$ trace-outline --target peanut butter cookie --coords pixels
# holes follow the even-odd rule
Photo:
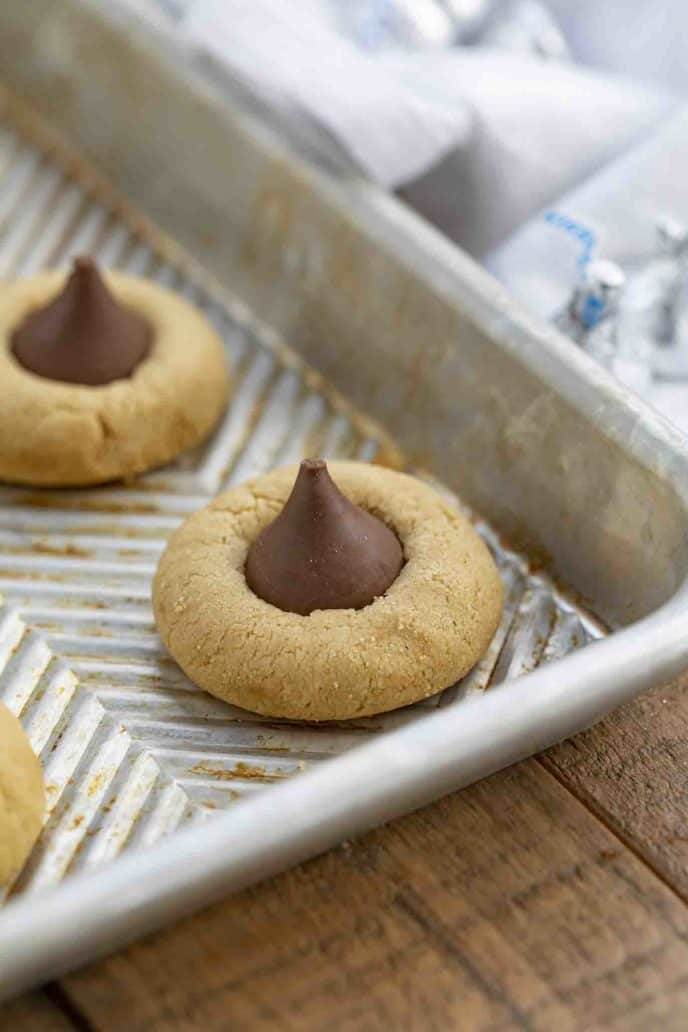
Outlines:
[[[90,259],[78,259],[71,277],[56,271],[5,285],[0,294],[0,478],[17,483],[60,486],[95,484],[133,475],[166,463],[207,436],[219,418],[228,396],[228,376],[222,344],[207,320],[183,299],[148,281],[113,272],[100,276]]]
[[[468,521],[426,484],[404,474],[357,462],[331,462],[332,484],[323,463],[305,462],[294,486],[296,469],[281,469],[228,491],[190,518],[174,533],[160,561],[154,582],[153,599],[157,627],[170,652],[194,683],[222,699],[263,715],[314,720],[344,719],[388,711],[435,694],[464,676],[484,653],[498,625],[502,607],[502,585],[491,555]],[[382,530],[398,541],[398,551]]]
[[[19,722],[4,705],[0,704],[0,888],[9,884],[20,871],[41,829],[45,803],[43,780],[40,765]]]

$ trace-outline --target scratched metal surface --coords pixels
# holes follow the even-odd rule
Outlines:
[[[220,427],[208,443],[171,466],[130,484],[83,491],[38,491],[0,486],[0,590],[6,603],[0,610],[0,698],[20,717],[44,766],[49,806],[43,834],[13,892],[31,892],[56,883],[70,873],[103,864],[118,853],[150,844],[191,820],[212,819],[212,814],[390,728],[412,720],[428,707],[461,705],[462,698],[578,648],[600,633],[591,620],[529,568],[526,560],[501,548],[486,526],[478,524],[497,557],[508,594],[504,619],[486,657],[464,681],[423,704],[382,717],[324,727],[268,720],[234,709],[197,690],[160,648],[150,608],[150,582],[159,555],[172,528],[223,488],[307,454],[383,461],[380,445],[366,423],[317,390],[299,368],[283,360],[270,334],[244,307],[184,273],[161,254],[154,233],[137,233],[113,198],[70,177],[77,165],[65,166],[8,126],[0,127],[0,278],[30,275],[47,266],[63,265],[75,254],[90,252],[105,266],[114,266],[168,284],[200,306],[223,336],[233,375],[232,398]]]

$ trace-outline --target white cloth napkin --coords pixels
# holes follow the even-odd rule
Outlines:
[[[189,10],[183,25],[200,54],[212,55],[229,73],[247,85],[281,114],[285,122],[297,131],[304,125],[321,130],[321,147],[325,150],[331,136],[360,170],[385,186],[393,186],[416,176],[452,148],[467,141],[472,120],[466,104],[448,101],[441,93],[412,88],[337,29],[326,0],[197,0]],[[332,150],[334,161],[340,152]]]
[[[688,106],[682,106],[635,146],[556,201],[554,208],[540,212],[487,257],[487,266],[534,310],[548,317],[564,303],[574,281],[581,246],[576,237],[548,215],[554,210],[595,234],[595,255],[624,263],[649,255],[653,247],[654,227],[658,216],[669,215],[688,223]]]
[[[627,79],[656,86],[660,85],[684,95],[688,90],[688,61],[686,51],[686,35],[688,31],[688,5],[685,0],[547,0],[548,7],[556,18],[576,62],[584,65],[619,74]]]
[[[345,156],[357,169],[387,187],[403,188],[405,197],[461,245],[479,257],[502,240],[537,209],[618,154],[665,115],[672,102],[664,92],[579,67],[469,47],[375,53],[362,49],[340,29],[330,0],[194,0],[182,23],[199,60],[211,60],[271,105],[302,140],[316,132],[319,150],[338,162]]]
[[[688,108],[682,107],[647,139],[559,200],[556,213],[590,232],[595,240],[594,253],[626,265],[637,259],[644,260],[652,253],[655,222],[659,215],[668,215],[688,225]],[[581,244],[575,234],[566,232],[562,220],[552,220],[545,211],[532,219],[488,257],[487,266],[533,310],[548,318],[566,302],[575,279]],[[646,399],[688,433],[688,384],[655,383],[643,390]]]
[[[478,49],[442,53],[403,55],[384,61],[385,66],[394,68],[400,79],[418,89],[432,90],[457,103],[467,104],[473,115],[473,132],[465,144],[454,148],[420,178],[405,186],[404,197],[470,252],[480,258],[524,222],[534,211],[551,202],[648,133],[670,109],[673,102],[662,93],[573,66]]]

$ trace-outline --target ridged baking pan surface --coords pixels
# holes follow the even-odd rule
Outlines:
[[[173,465],[130,484],[88,490],[54,491],[0,487],[0,698],[19,715],[44,766],[49,805],[44,833],[13,892],[30,892],[56,883],[72,872],[101,865],[121,852],[151,844],[188,821],[212,819],[212,814],[390,728],[412,720],[429,707],[460,706],[462,698],[579,648],[601,632],[591,620],[530,568],[526,559],[502,549],[487,527],[478,524],[498,559],[506,589],[505,617],[487,655],[464,681],[425,703],[386,716],[327,726],[275,722],[234,709],[194,688],[160,647],[150,606],[150,581],[167,537],[178,523],[224,488],[306,455],[397,462],[396,454],[365,418],[355,415],[290,355],[243,305],[212,285],[78,161],[52,142],[30,121],[0,126],[0,278],[30,275],[45,267],[66,265],[75,254],[91,253],[103,264],[152,278],[184,294],[208,315],[223,337],[233,375],[232,398],[218,431],[204,447]]]

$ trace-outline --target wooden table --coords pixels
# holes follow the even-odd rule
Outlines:
[[[211,909],[91,967],[0,1008],[0,1028],[20,1032],[200,1030],[343,1030],[347,1032],[528,1029],[559,1032],[602,1029],[623,1032],[688,1030],[688,705],[685,682],[644,696],[581,736]]]

